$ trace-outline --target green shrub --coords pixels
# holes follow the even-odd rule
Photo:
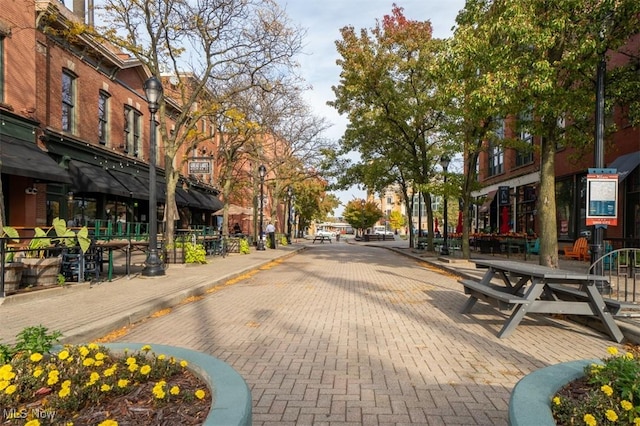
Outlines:
[[[16,354],[24,352],[28,354],[35,353],[48,353],[57,342],[62,335],[60,331],[54,331],[50,333],[46,327],[40,325],[24,328],[16,337],[16,344],[12,347],[5,344],[0,344],[0,365],[9,362]]]
[[[249,254],[250,252],[250,248],[248,240],[245,238],[243,238],[239,240],[239,252],[242,254]]]
[[[191,243],[184,243],[185,257],[185,263],[198,263],[203,264],[207,263],[206,258],[206,251],[202,244],[198,244],[194,245]]]

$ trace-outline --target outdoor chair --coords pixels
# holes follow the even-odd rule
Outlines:
[[[589,258],[588,253],[589,255],[588,243],[586,238],[582,237],[577,239],[574,243],[573,247],[569,246],[564,248],[564,256],[566,259],[585,260]]]
[[[527,254],[532,254],[539,255],[540,249],[540,240],[541,239],[537,238],[534,240],[530,240],[526,242],[526,248]]]

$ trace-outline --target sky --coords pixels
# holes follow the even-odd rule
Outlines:
[[[365,28],[370,29],[376,25],[376,20],[382,20],[383,16],[391,14],[394,0],[279,0],[280,6],[285,9],[293,25],[299,26],[307,31],[304,52],[298,59],[301,66],[301,75],[312,88],[305,96],[315,115],[326,119],[332,126],[323,136],[336,141],[342,137],[347,125],[347,119],[339,115],[335,109],[326,105],[326,102],[333,100],[334,96],[330,86],[338,85],[340,69],[336,64],[338,57],[335,46],[335,41],[341,39],[339,29],[346,26],[353,26],[356,32]],[[430,21],[433,29],[433,36],[437,38],[446,38],[452,36],[452,31],[458,11],[464,7],[465,0],[396,0],[395,4],[404,9],[403,13],[409,19],[419,21]],[[335,193],[344,205],[351,199],[365,197],[365,192],[355,187],[348,190]],[[334,216],[340,216],[343,210],[343,205],[334,211]]]

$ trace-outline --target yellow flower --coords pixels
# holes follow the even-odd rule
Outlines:
[[[147,352],[151,350],[151,346],[149,345],[145,345],[140,349],[143,351]]]
[[[10,382],[6,380],[0,380],[0,391],[4,390],[8,386]]]
[[[136,363],[136,359],[133,357],[128,357],[126,361],[126,365],[130,366],[131,365],[135,365]]]
[[[95,359],[98,360],[102,360],[107,356],[103,353],[99,352],[97,354],[96,352]]]
[[[10,395],[14,393],[17,389],[16,385],[12,385],[14,384],[7,386],[5,390],[5,394]]]
[[[39,420],[35,419],[29,421],[23,426],[40,426],[40,424]]]
[[[605,395],[610,396],[613,394],[613,389],[608,385],[602,385],[600,389]]]
[[[622,400],[620,404],[624,411],[629,411],[633,409],[633,404],[630,402],[626,400]]]
[[[173,395],[178,395],[180,391],[180,390],[178,386],[173,386],[170,390],[170,394]]]
[[[88,343],[88,348],[91,350],[95,350],[99,349],[99,346],[98,345],[94,343],[90,343],[89,345]]]
[[[629,360],[633,360],[634,358],[634,357],[633,353],[629,352],[626,352],[625,357],[625,358]]]
[[[149,365],[145,365],[140,368],[140,373],[143,375],[148,375],[151,371],[151,367]]]
[[[83,366],[87,367],[92,366],[95,364],[95,360],[92,358],[85,358],[83,361]]]
[[[68,358],[69,356],[69,352],[67,350],[63,350],[58,354],[58,358],[61,360],[64,360]]]
[[[134,372],[138,369],[138,365],[134,363],[134,364],[129,365],[128,369],[130,372]]]
[[[90,375],[89,381],[87,382],[87,386],[93,385],[94,384],[100,379],[100,375],[96,372],[92,372]]]
[[[634,425],[635,426],[640,426],[640,417],[635,417],[633,421]]]
[[[108,419],[98,424],[100,425],[97,426],[118,426],[118,425],[117,421],[112,420]]]
[[[100,389],[103,392],[107,392],[111,390],[112,388],[113,387],[107,384],[103,384]]]
[[[1,368],[0,369],[0,380],[10,380],[14,378],[15,374],[12,370],[12,366],[8,364],[6,364]]]
[[[596,426],[597,424],[596,420],[594,416],[590,414],[585,414],[583,418],[583,420],[587,426]]]
[[[83,346],[82,345],[79,349],[80,354],[82,357],[86,357],[89,353],[89,349],[87,347]]]
[[[102,360],[98,361],[95,361],[95,364],[93,364],[97,367],[99,367],[103,365],[104,363],[104,361],[100,361]]]
[[[552,399],[554,400],[552,400],[555,405],[560,405],[561,403],[561,399],[557,396]]]
[[[607,352],[611,355],[615,355],[614,356],[618,354],[618,349],[615,347],[611,346],[607,348]]]
[[[119,379],[117,384],[119,388],[124,388],[129,384],[129,380],[125,379]]]
[[[167,356],[163,354],[159,354],[161,355],[158,355],[157,359],[160,360],[164,360],[166,357]]]
[[[201,389],[199,389],[195,391],[195,395],[197,398],[202,400],[205,396],[205,392]]]
[[[188,362],[184,360],[183,359],[180,363],[180,366],[184,368],[188,366]]]
[[[37,367],[33,372],[33,377],[37,378],[41,376],[44,371],[41,367]]]
[[[617,413],[614,411],[610,409],[608,409],[605,414],[606,418],[610,421],[613,422],[617,421],[618,417]]]
[[[111,367],[105,370],[104,370],[103,374],[105,377],[109,377],[113,375],[115,373],[116,367],[115,365]]]
[[[71,385],[71,381],[69,380],[65,380],[61,385],[62,388],[69,388]]]
[[[39,362],[41,359],[42,361],[43,355],[41,354],[36,352],[30,355],[30,360],[33,362]]]
[[[59,397],[63,398],[67,397],[70,393],[70,388],[66,387],[65,388],[61,388],[58,394],[59,396]]]
[[[50,385],[56,384],[59,380],[59,371],[55,370],[53,370],[48,373],[48,377],[47,384]]]

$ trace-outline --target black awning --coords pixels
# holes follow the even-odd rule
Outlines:
[[[497,192],[496,190],[492,191],[491,191],[486,194],[486,198],[484,202],[480,207],[478,211],[480,213],[484,213],[489,212],[491,204],[493,201]]]
[[[176,196],[176,204],[179,206],[185,206],[197,208],[203,208],[200,200],[194,197],[187,191],[178,185],[175,192]]]
[[[192,197],[198,200],[199,204],[199,208],[205,210],[216,211],[223,207],[223,204],[213,195],[199,189],[191,188],[188,192]]]
[[[608,167],[617,169],[618,177],[618,181],[620,182],[624,181],[629,174],[633,172],[634,169],[640,165],[640,151],[629,153],[630,154],[623,155],[615,159]]]
[[[74,160],[69,161],[69,174],[71,178],[71,188],[73,192],[80,193],[102,193],[119,196],[130,197],[130,191],[119,183],[111,174],[104,169],[98,166]]]
[[[148,199],[149,195],[149,186],[148,181],[146,185],[134,175],[116,170],[108,170],[108,173],[112,176],[123,186],[129,190],[130,196],[136,199]]]
[[[7,174],[28,177],[48,182],[72,183],[70,177],[66,170],[59,166],[46,152],[42,150],[34,143],[23,141],[4,135],[0,136],[1,172]]]

